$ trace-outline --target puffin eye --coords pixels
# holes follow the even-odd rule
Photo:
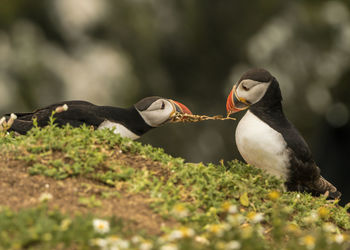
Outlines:
[[[164,109],[165,107],[165,103],[163,102],[162,101],[161,109]]]
[[[242,88],[246,91],[250,90],[248,89],[250,88],[248,88],[243,84],[242,83]]]

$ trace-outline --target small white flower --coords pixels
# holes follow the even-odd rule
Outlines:
[[[315,241],[316,241],[314,237],[310,235],[308,235],[304,236],[304,237],[300,239],[300,243],[303,245],[304,245],[309,249],[314,249],[315,245]]]
[[[344,241],[344,235],[342,234],[339,234],[335,235],[334,241],[339,244],[343,243]]]
[[[237,215],[230,215],[227,217],[227,221],[232,225],[234,226],[238,226],[242,224],[245,220],[245,217],[244,216],[240,214],[235,214]]]
[[[238,212],[238,210],[237,206],[230,203],[231,202],[225,201],[227,202],[224,202],[221,206],[224,212],[230,213],[233,214]]]
[[[56,113],[60,113],[68,110],[68,105],[64,104],[63,106],[58,106],[55,110]]]
[[[6,125],[6,122],[3,122],[6,128],[4,129],[9,129],[12,125],[13,124],[15,119],[17,119],[17,116],[15,114],[11,113],[9,120],[8,120]]]
[[[142,243],[141,243],[139,247],[140,250],[148,250],[152,249],[153,245],[151,242],[146,241]]]
[[[195,239],[196,242],[206,245],[209,245],[210,243],[207,238],[206,238],[202,236],[196,236]]]
[[[5,116],[4,118],[3,116],[0,120],[0,125],[2,125],[6,120]]]
[[[46,202],[52,199],[53,197],[54,196],[50,193],[45,193],[47,192],[43,193],[42,193],[39,198],[39,201],[42,202]]]
[[[179,230],[175,230],[171,232],[169,236],[170,241],[171,240],[175,240],[178,239],[183,238],[183,235],[181,231]]]
[[[258,223],[259,223],[264,220],[264,214],[262,213],[250,212],[249,214],[248,212],[247,218],[250,219],[251,222],[255,224]]]
[[[17,120],[17,116],[13,113],[11,113],[10,118],[11,119],[15,120],[16,118]]]
[[[111,244],[112,247],[116,247],[116,249],[125,249],[129,248],[130,245],[128,241],[121,239],[120,239],[116,241]]]
[[[109,242],[107,243],[113,244],[119,241],[120,239],[121,241],[121,238],[115,235],[113,235],[108,237],[105,239]]]
[[[174,244],[165,244],[167,245],[163,245],[160,249],[161,250],[178,250],[178,247]]]
[[[108,233],[110,230],[110,226],[108,221],[99,219],[94,219],[93,221],[93,225],[94,229],[97,233],[102,233],[100,234]]]
[[[170,240],[174,240],[184,238],[193,237],[195,235],[195,231],[191,228],[187,228],[185,227],[178,230],[175,230],[170,233],[169,238]]]
[[[143,239],[142,237],[135,235],[137,236],[134,236],[131,238],[131,242],[134,244],[136,244],[140,243]]]
[[[310,224],[316,222],[319,218],[318,213],[316,211],[312,211],[310,215],[304,218],[303,219],[304,222],[308,224]]]
[[[109,246],[110,246],[109,250],[116,249],[124,249],[129,248],[130,244],[128,241],[121,238],[117,236],[113,235],[106,238],[107,241]]]
[[[223,224],[214,224],[210,225],[207,225],[207,231],[213,234],[214,234],[219,237],[223,236],[224,232],[225,232],[225,228],[224,228]]]
[[[252,218],[252,222],[254,223],[258,223],[264,220],[264,216],[263,213],[258,213]]]
[[[228,210],[228,214],[229,213],[233,214],[238,212],[238,209],[236,205],[230,205]]]
[[[325,232],[334,233],[336,230],[336,226],[333,224],[328,222],[326,223],[325,223],[322,227]]]
[[[107,247],[108,243],[106,239],[98,238],[96,239],[92,239],[91,241],[91,245],[96,246],[97,246],[103,249]]]
[[[226,244],[226,249],[229,250],[233,250],[240,249],[241,247],[241,243],[239,241],[233,240],[229,242]]]
[[[177,204],[177,206],[176,204],[172,210],[172,213],[176,216],[180,218],[184,218],[188,216],[189,215],[189,211],[188,210],[185,206],[181,204]]]

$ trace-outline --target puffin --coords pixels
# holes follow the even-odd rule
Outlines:
[[[287,190],[291,191],[306,192],[310,193],[314,196],[326,195],[332,199],[340,198],[341,194],[337,188],[320,175],[320,169],[314,161],[310,148],[300,133],[290,121],[286,117],[283,111],[282,104],[282,96],[278,80],[265,69],[256,68],[248,71],[242,75],[238,82],[234,84],[232,89],[227,99],[226,106],[228,115],[245,110],[248,110],[238,123],[235,133],[235,139],[238,150],[245,161],[249,164],[264,170],[268,173],[283,179]]]
[[[59,102],[36,110],[32,112],[22,113],[15,113],[11,115],[17,117],[8,131],[14,131],[20,134],[26,134],[33,126],[33,119],[35,118],[39,127],[43,127],[49,124],[51,114],[59,108],[61,111],[54,114],[54,123],[59,126],[63,126],[69,124],[74,127],[79,127],[84,124],[88,126],[92,126],[96,129],[111,129],[116,133],[133,140],[140,138],[144,134],[148,131],[171,121],[172,117],[177,113],[188,114],[192,114],[190,110],[182,103],[169,99],[156,96],[151,96],[142,99],[129,108],[123,108],[108,106],[99,106],[87,101],[78,100]],[[9,113],[4,116],[10,116]]]

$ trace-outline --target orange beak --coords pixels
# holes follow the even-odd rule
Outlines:
[[[172,100],[170,100],[174,105],[176,109],[177,112],[184,114],[188,114],[192,115],[192,112],[183,104],[179,102]]]
[[[250,106],[249,105],[244,99],[238,97],[236,91],[236,85],[234,85],[227,99],[226,106],[228,116],[229,115],[246,109]]]

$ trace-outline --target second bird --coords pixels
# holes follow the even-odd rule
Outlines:
[[[39,128],[48,125],[52,113],[56,108],[66,104],[68,107],[67,111],[54,114],[55,122],[59,127],[68,124],[74,127],[78,127],[84,124],[88,126],[92,126],[96,129],[100,129],[107,128],[112,129],[123,137],[127,137],[131,139],[137,139],[152,128],[158,127],[170,121],[176,113],[184,113],[191,114],[191,111],[184,105],[173,100],[155,96],[142,99],[131,107],[126,109],[117,107],[107,106],[98,106],[86,101],[67,101],[55,104],[26,113],[15,113],[17,118],[9,130],[24,134],[33,127],[33,119],[36,118]]]
[[[285,180],[285,185],[289,191],[305,191],[317,196],[321,194],[328,193],[330,198],[338,198],[342,195],[335,187],[321,176],[319,168],[314,161],[309,147],[299,132],[287,119],[284,114],[282,107],[282,97],[278,81],[267,71],[263,69],[252,69],[244,74],[241,78],[234,86],[228,97],[226,107],[229,114],[249,109],[240,121],[236,129],[236,142],[239,152],[247,163],[262,169],[271,174],[279,177]]]

